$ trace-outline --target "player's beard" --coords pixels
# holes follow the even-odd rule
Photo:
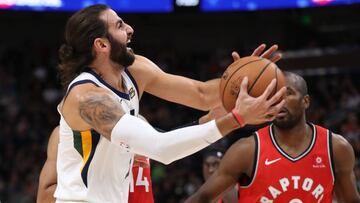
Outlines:
[[[292,128],[298,124],[302,118],[303,114],[304,113],[291,114],[293,113],[287,112],[287,114],[284,118],[278,119],[280,118],[276,118],[273,122],[275,126],[281,129],[288,129]]]
[[[110,35],[108,37],[111,47],[110,58],[112,61],[117,63],[124,67],[128,67],[128,66],[132,65],[135,59],[135,56],[132,50],[133,49],[127,49],[127,48],[126,44],[121,44],[123,43],[119,42]]]

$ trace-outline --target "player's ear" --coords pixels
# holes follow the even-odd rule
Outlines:
[[[109,44],[108,40],[104,38],[96,38],[94,41],[93,46],[95,51],[96,50],[98,52],[104,52],[108,51],[110,47]]]
[[[305,109],[308,109],[310,105],[310,96],[309,95],[305,95],[303,98],[303,102]]]

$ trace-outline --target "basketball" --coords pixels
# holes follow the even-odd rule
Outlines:
[[[225,109],[229,112],[235,107],[236,100],[240,90],[240,86],[243,78],[247,76],[248,78],[248,92],[250,96],[256,97],[260,96],[265,90],[270,83],[271,83],[272,79],[277,79],[277,83],[274,92],[269,96],[271,97],[273,95],[285,85],[285,79],[282,71],[278,68],[276,64],[267,59],[253,56],[248,56],[250,57],[245,57],[238,60],[233,63],[226,69],[221,78],[220,85],[220,95],[222,103]]]

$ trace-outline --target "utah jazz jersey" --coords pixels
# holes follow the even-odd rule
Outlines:
[[[92,202],[111,203],[115,202],[124,203],[128,200],[129,185],[131,177],[131,171],[133,159],[133,153],[129,152],[126,145],[120,146],[113,144],[94,130],[82,131],[76,131],[70,128],[65,119],[61,114],[62,102],[58,105],[58,110],[61,116],[60,123],[60,138],[58,147],[57,168],[58,179],[55,195],[57,202]],[[109,90],[118,100],[124,111],[135,116],[139,113],[139,97],[136,83],[130,73],[126,70],[121,73],[122,78],[126,93],[114,89],[92,70],[88,68],[71,82],[68,88],[68,93],[74,86],[86,83],[91,83],[99,87]]]
[[[134,161],[132,169],[132,180],[130,183],[130,190],[128,203],[154,203],[154,200],[152,188],[152,184],[150,166],[150,162],[149,158],[143,156],[135,155]]]
[[[251,182],[246,186],[241,186],[239,198],[239,202],[274,203],[331,203],[334,183],[334,178],[332,156],[332,136],[330,131],[319,126],[310,124],[313,131],[310,145],[303,153],[296,157],[292,157],[282,150],[275,139],[274,134],[273,125],[268,126],[257,131],[255,136],[257,153],[255,157],[254,172]]]

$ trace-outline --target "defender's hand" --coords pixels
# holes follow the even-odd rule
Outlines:
[[[266,58],[275,63],[275,62],[279,61],[282,57],[283,56],[279,53],[276,53],[276,52],[278,49],[278,45],[276,45],[276,44],[272,46],[267,50],[263,53],[261,53],[265,50],[266,46],[265,44],[262,44],[256,48],[253,52],[251,56],[259,56],[262,58]],[[240,59],[240,55],[235,51],[233,51],[232,54],[233,60],[235,61]]]

